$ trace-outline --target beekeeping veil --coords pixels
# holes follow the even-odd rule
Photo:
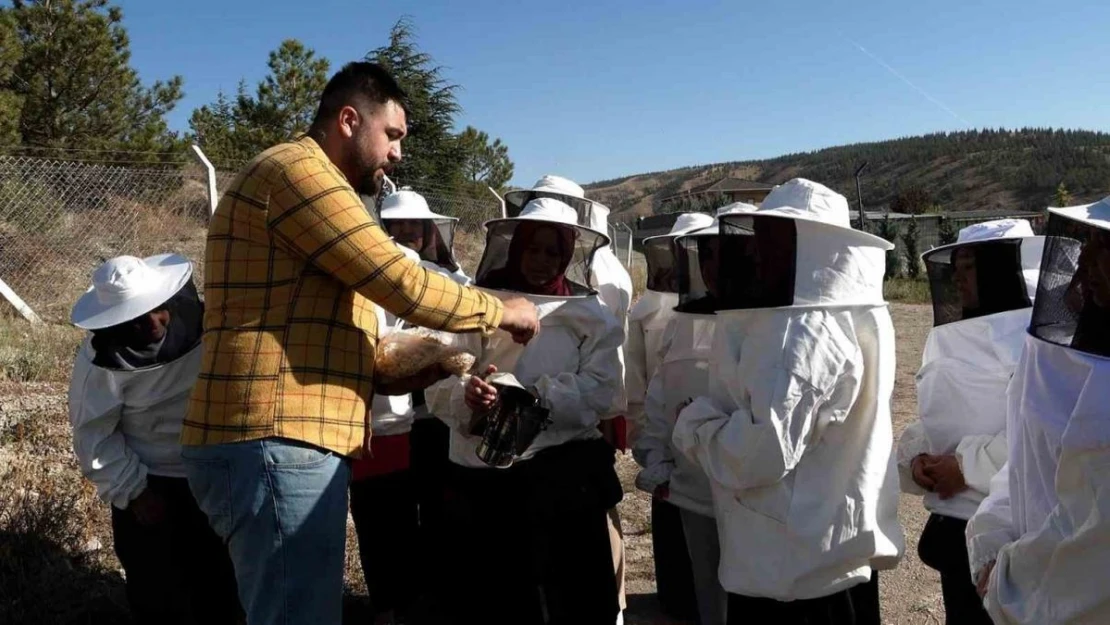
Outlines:
[[[758,209],[753,205],[742,203],[734,203],[719,209],[717,215],[707,227],[692,231],[675,239],[675,256],[678,269],[677,274],[679,301],[676,311],[697,314],[710,314],[716,311],[721,302],[720,277],[721,270],[730,271],[735,269],[722,264],[723,245],[727,242],[720,236],[720,220],[723,215],[749,213]],[[746,238],[752,232],[736,227],[733,239],[727,241],[728,245],[746,244]]]
[[[576,211],[564,202],[548,198],[530,201],[516,217],[486,221],[487,237],[486,246],[474,281],[478,287],[543,295],[583,296],[595,293],[589,280],[591,263],[597,250],[609,243],[609,238],[606,234],[578,224]],[[537,264],[545,265],[547,270],[539,280],[532,268]]]
[[[1110,357],[1110,197],[1093,204],[1066,208],[1050,208],[1036,297],[1030,329],[1032,335],[1045,341],[1101,357]]]
[[[666,234],[645,238],[641,243],[647,266],[647,290],[662,293],[678,293],[679,289],[675,242],[678,237],[713,225],[713,219],[710,215],[702,213],[685,213],[678,216],[670,231]]]
[[[922,255],[930,283],[935,327],[958,321],[1030,307],[1036,292],[1038,269],[1044,244],[1044,237],[1035,237],[1027,220],[1006,219],[977,224],[961,230],[957,242],[930,250]]]
[[[408,189],[402,189],[386,196],[382,201],[380,209],[380,218],[386,231],[400,244],[408,246],[417,245],[419,249],[416,249],[422,260],[430,261],[453,272],[457,271],[459,267],[453,253],[454,236],[459,222],[458,218],[434,213],[430,209],[425,198],[420,194]]]
[[[720,216],[720,259],[719,310],[739,310],[763,308],[872,305],[883,303],[882,282],[886,251],[894,248],[890,243],[876,236],[851,228],[846,198],[828,188],[805,179],[795,179],[775,188],[755,212],[733,212]]]

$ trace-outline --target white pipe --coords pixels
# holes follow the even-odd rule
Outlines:
[[[487,188],[497,199],[501,207],[502,218],[507,218],[507,211],[505,202],[502,196],[497,193],[493,188],[487,185]]]
[[[10,302],[22,316],[30,322],[36,324],[42,323],[41,318],[1,279],[0,278],[0,295]]]
[[[197,159],[207,170],[207,192],[210,208],[210,216],[215,212],[218,201],[218,194],[214,167],[198,145],[194,144],[191,147],[193,152]]]

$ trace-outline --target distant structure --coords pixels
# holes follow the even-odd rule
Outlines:
[[[724,177],[712,182],[706,183],[661,199],[656,213],[665,213],[698,209],[709,210],[734,202],[744,202],[758,205],[770,192],[774,185],[732,177]]]

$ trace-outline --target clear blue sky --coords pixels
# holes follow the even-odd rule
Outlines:
[[[559,173],[584,182],[689,165],[772,156],[834,145],[970,127],[1057,126],[1110,130],[1110,85],[1105,64],[1110,55],[1110,2],[1103,0],[1008,1],[848,2],[770,0],[765,2],[629,1],[494,2],[485,0],[383,0],[193,0],[186,2],[121,0],[136,65],[144,82],[177,74],[184,76],[186,97],[170,117],[173,128],[185,130],[190,112],[246,78],[251,88],[265,74],[267,54],[285,38],[297,38],[332,61],[333,69],[384,43],[390,26],[403,13],[414,17],[419,45],[447,69],[447,78],[461,85],[459,127],[471,124],[505,140],[516,165],[515,185],[529,185],[543,173]]]

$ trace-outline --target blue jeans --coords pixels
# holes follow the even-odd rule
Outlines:
[[[238,585],[239,596],[249,625],[285,624],[341,625],[348,489],[350,470],[348,460],[334,453],[292,440],[271,438],[240,443],[184,447],[182,453],[192,494],[214,530],[228,546]]]

